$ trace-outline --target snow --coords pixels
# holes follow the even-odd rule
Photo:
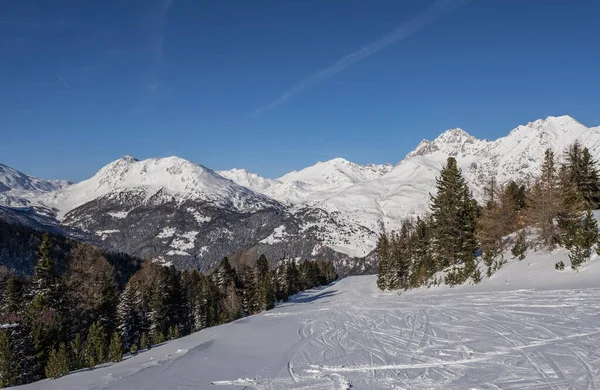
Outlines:
[[[212,219],[211,217],[205,216],[195,209],[190,207],[186,209],[188,212],[192,214],[195,219],[198,223],[206,223],[211,221]]]
[[[120,231],[121,230],[113,229],[108,229],[110,230],[96,231],[95,234],[99,236],[100,236],[102,240],[105,240],[109,234],[119,233]]]
[[[559,260],[568,263],[565,252],[560,250],[549,253],[531,251],[523,261],[512,259],[490,279],[486,278],[481,284],[416,290],[405,292],[379,292],[376,287],[376,276],[349,277],[327,287],[298,294],[274,310],[201,331],[141,353],[122,362],[88,371],[83,370],[56,380],[47,380],[24,386],[25,389],[76,389],[80,388],[133,389],[175,388],[188,389],[380,389],[538,389],[596,388],[600,369],[600,258],[595,256],[578,271],[554,271],[554,263]]]
[[[129,212],[125,211],[121,211],[119,212],[112,212],[106,213],[110,216],[117,219],[122,219],[126,218]]]
[[[194,244],[197,236],[199,232],[195,231],[192,231],[181,234],[177,234],[175,238],[171,241],[170,247],[180,252],[186,251],[194,248]]]
[[[168,238],[173,237],[176,231],[176,228],[168,227],[164,227],[160,233],[155,237],[160,238]]]
[[[44,207],[38,200],[43,194],[57,190],[66,187],[72,183],[64,180],[44,180],[31,176],[25,174],[5,165],[0,164],[0,206],[17,207]]]
[[[285,227],[286,226],[282,225],[277,227],[273,230],[273,233],[264,239],[260,241],[260,243],[269,244],[271,245],[276,243],[282,241],[285,236]]]

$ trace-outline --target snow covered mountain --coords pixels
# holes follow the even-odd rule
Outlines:
[[[36,200],[43,194],[49,192],[58,190],[68,186],[70,182],[62,180],[44,180],[31,176],[25,174],[5,165],[0,164],[0,205],[12,207],[38,207],[42,206]]]
[[[307,207],[323,209],[329,213],[335,213],[343,224],[359,224],[374,232],[367,242],[355,243],[356,253],[364,253],[365,248],[373,248],[382,225],[391,230],[398,229],[402,219],[428,212],[430,195],[435,189],[435,179],[448,156],[455,157],[476,198],[482,200],[483,188],[491,177],[495,176],[500,184],[513,180],[528,182],[539,174],[544,153],[547,148],[552,148],[559,157],[567,146],[578,140],[589,149],[596,160],[600,159],[600,127],[588,128],[569,116],[561,116],[538,120],[514,129],[506,136],[493,141],[479,140],[461,129],[449,129],[432,141],[424,140],[388,173],[372,180],[358,183],[323,199],[318,199],[307,203]],[[349,246],[347,254],[354,249]]]
[[[68,186],[66,182],[47,182],[27,176],[3,166],[0,196],[0,206],[41,205],[51,210],[63,225],[92,234],[108,246],[139,256],[161,259],[181,267],[208,268],[225,256],[254,256],[259,252],[274,260],[297,258],[327,258],[335,261],[339,269],[367,270],[373,265],[369,256],[382,229],[397,229],[402,219],[428,212],[429,194],[435,190],[435,179],[448,156],[455,156],[476,198],[482,199],[484,185],[493,174],[501,184],[509,180],[531,181],[539,172],[544,151],[551,147],[559,154],[577,139],[588,148],[596,159],[600,160],[600,127],[588,128],[568,115],[537,120],[514,129],[506,136],[493,141],[480,140],[461,129],[449,129],[432,141],[424,140],[397,165],[360,165],[338,158],[287,174],[277,179],[268,179],[242,169],[215,172],[203,166],[175,157],[138,161],[129,155],[109,164],[90,179]],[[23,195],[18,204],[5,193]]]
[[[96,175],[89,179],[52,193],[43,198],[43,203],[56,207],[58,219],[63,219],[69,211],[98,198],[135,197],[156,203],[165,202],[175,199],[179,202],[190,200],[243,212],[255,212],[267,207],[277,206],[277,202],[271,199],[225,179],[208,168],[177,157],[157,158],[140,161],[130,156],[124,156],[101,169]]]
[[[392,164],[378,164],[360,165],[341,158],[336,158],[325,162],[321,162],[298,171],[292,171],[277,179],[267,179],[245,170],[235,169],[228,171],[219,171],[218,173],[242,185],[269,196],[285,204],[291,205],[304,202],[309,198],[314,199],[315,197],[322,198],[356,184],[380,177],[392,169]]]

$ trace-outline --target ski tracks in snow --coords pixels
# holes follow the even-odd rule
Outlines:
[[[459,293],[439,295],[424,293],[402,295],[377,293],[374,286],[358,285],[352,283],[374,283],[374,278],[351,278],[334,285],[337,292],[324,302],[316,300],[310,304],[294,303],[285,310],[297,311],[299,340],[291,346],[282,362],[285,366],[279,377],[215,382],[216,385],[243,386],[259,390],[274,389],[386,389],[390,388],[435,389],[481,388],[486,389],[597,389],[597,379],[600,370],[600,290],[524,291],[477,293]]]

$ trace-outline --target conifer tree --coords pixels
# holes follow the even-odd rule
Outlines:
[[[123,345],[120,337],[118,332],[113,332],[109,348],[108,360],[112,362],[121,362],[123,355]]]
[[[65,308],[63,300],[64,292],[60,279],[56,273],[55,264],[51,256],[52,243],[49,236],[45,234],[40,245],[38,252],[39,259],[34,269],[31,291],[32,298],[27,310],[28,323],[31,324],[31,329],[33,340],[35,362],[31,369],[33,379],[37,380],[43,377],[46,364],[50,351],[56,348],[63,335],[63,316]]]
[[[597,223],[591,211],[589,209],[581,218],[574,232],[574,237],[572,241],[569,257],[571,261],[572,268],[576,269],[590,258],[593,248],[598,242],[598,228]]]
[[[49,358],[45,370],[47,377],[55,379],[67,374],[68,374],[69,370],[69,366],[68,357],[65,344],[61,342],[58,351],[56,349],[52,349],[49,355]]]
[[[140,340],[140,349],[141,349],[145,350],[150,348],[150,345],[146,333],[142,333]]]
[[[117,313],[117,307],[119,302],[118,287],[112,275],[105,275],[102,282],[101,297],[98,307],[96,317],[102,326],[106,334],[111,334],[116,328],[118,320]]]
[[[431,237],[430,226],[426,219],[417,218],[414,225],[414,230],[411,236],[411,246],[412,265],[410,277],[410,287],[415,288],[424,284],[436,271],[431,251]]]
[[[584,207],[591,209],[597,209],[600,205],[600,176],[598,172],[597,163],[591,155],[587,147],[585,147],[582,152],[581,159],[581,180],[578,184],[578,187],[584,202]]]
[[[437,187],[437,194],[431,197],[433,252],[438,266],[442,268],[462,262],[472,262],[476,248],[475,231],[475,223],[478,211],[469,190],[456,161],[453,157],[449,157],[446,166],[440,171],[440,177],[436,179]]]
[[[378,275],[377,284],[380,290],[384,291],[391,288],[391,274],[392,270],[391,259],[390,253],[391,253],[389,240],[388,236],[385,232],[380,235],[375,249],[375,253],[377,258],[378,264]]]
[[[140,310],[142,303],[142,299],[137,287],[134,283],[128,283],[120,297],[120,301],[117,309],[119,322],[118,329],[121,335],[125,349],[128,349],[139,339],[141,331],[141,325]]]
[[[23,298],[24,293],[23,282],[17,278],[9,278],[0,303],[0,323],[7,323],[11,324],[23,321]]]
[[[84,351],[81,339],[81,334],[77,333],[74,339],[70,342],[70,346],[69,351],[70,351],[69,362],[69,368],[71,371],[80,369],[85,366],[84,359]]]
[[[102,326],[99,322],[94,322],[91,326],[88,332],[85,348],[85,359],[88,367],[92,368],[98,364],[104,363],[105,354],[106,342],[105,334],[104,330]]]
[[[17,381],[16,374],[20,368],[15,366],[15,362],[13,360],[13,349],[12,349],[8,333],[6,330],[0,329],[0,388],[14,386],[18,384]]]
[[[515,211],[518,213],[526,208],[526,190],[525,185],[518,185],[515,181],[511,180],[506,186],[505,192],[508,197],[512,202]]]

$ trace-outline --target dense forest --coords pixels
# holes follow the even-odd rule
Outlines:
[[[91,368],[103,363],[121,361],[124,353],[137,354],[157,344],[195,332],[204,328],[228,322],[273,308],[276,301],[285,301],[292,295],[306,289],[331,283],[337,276],[331,263],[322,261],[284,261],[272,270],[266,257],[262,255],[252,264],[233,264],[225,257],[213,272],[207,275],[194,270],[180,272],[173,267],[167,267],[148,261],[117,268],[109,260],[110,254],[95,247],[79,243],[69,247],[68,254],[57,250],[54,236],[44,235],[37,251],[38,260],[31,278],[13,274],[6,268],[0,269],[0,387],[19,385],[46,378],[56,378],[78,369]],[[57,256],[61,258],[59,271],[56,261]]]
[[[483,279],[482,269],[489,277],[506,263],[505,255],[510,248],[510,256],[522,260],[529,247],[552,249],[561,246],[568,249],[572,268],[576,269],[589,259],[598,244],[597,223],[591,212],[600,205],[600,183],[597,166],[588,149],[576,142],[566,149],[560,161],[551,148],[545,151],[540,173],[533,183],[518,183],[512,181],[500,186],[492,176],[485,189],[485,201],[479,205],[473,197],[455,159],[450,156],[436,181],[437,192],[430,200],[430,214],[411,220],[404,220],[399,231],[385,232],[379,238],[376,249],[378,264],[378,287],[383,290],[407,289],[444,283],[452,286],[470,281],[476,284]],[[564,270],[565,264],[561,262],[554,265],[557,270]]]

